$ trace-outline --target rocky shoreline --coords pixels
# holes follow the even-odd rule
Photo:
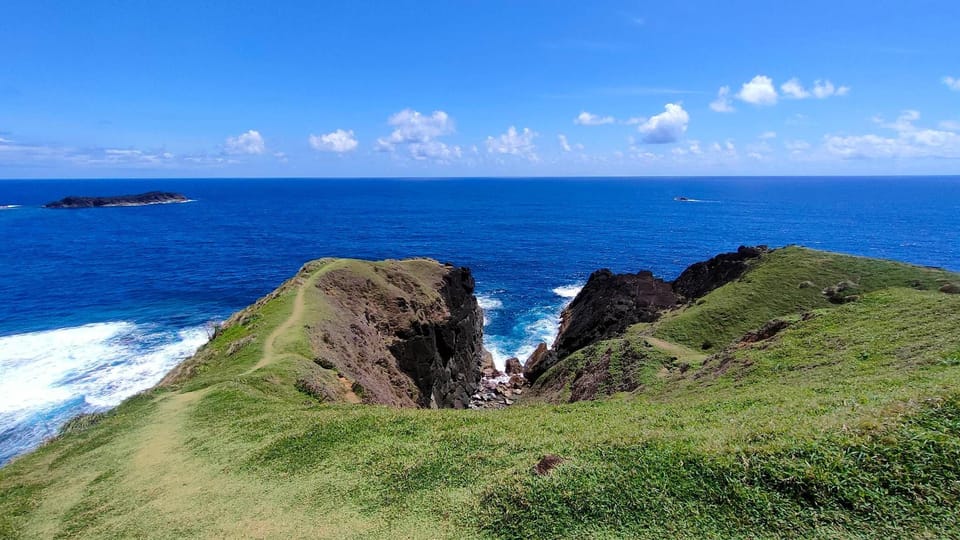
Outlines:
[[[89,208],[142,206],[162,204],[184,203],[192,201],[187,197],[179,193],[156,191],[132,195],[89,197],[68,196],[62,199],[45,204],[42,208],[55,209],[76,209]]]

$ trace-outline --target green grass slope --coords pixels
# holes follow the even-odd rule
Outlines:
[[[823,306],[766,341],[730,347],[705,359],[694,355],[676,362],[659,337],[646,342],[640,327],[610,345],[607,383],[597,385],[599,400],[565,404],[531,403],[497,411],[424,410],[323,403],[295,390],[302,325],[287,325],[299,291],[320,268],[309,268],[274,295],[243,313],[243,330],[226,330],[172,383],[129,400],[104,416],[77,422],[69,432],[0,470],[0,538],[661,538],[809,538],[955,537],[960,523],[960,296],[898,287],[882,287],[849,304]],[[565,461],[547,477],[529,471],[545,454],[561,455]],[[275,342],[273,360],[262,365],[266,340],[280,326],[289,330]],[[617,392],[613,381],[628,379],[644,385],[636,392]],[[813,267],[804,279],[818,279]]]
[[[791,246],[761,256],[744,276],[710,293],[693,305],[659,322],[654,335],[671,342],[710,352],[718,350],[747,332],[758,328],[771,319],[814,309],[834,306],[821,291],[842,282],[849,282],[857,286],[850,292],[859,294],[890,287],[909,287],[927,290],[936,290],[943,285],[958,280],[957,275],[942,270],[913,266],[897,262],[844,255]]]

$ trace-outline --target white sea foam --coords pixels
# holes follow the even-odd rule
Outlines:
[[[521,336],[518,338],[510,336],[487,335],[485,339],[485,347],[491,354],[498,369],[503,370],[507,359],[514,357],[518,358],[521,362],[525,362],[540,343],[552,344],[558,332],[559,326],[559,307],[533,309],[522,316],[513,331],[513,336]]]
[[[20,205],[16,205],[10,204],[12,205],[0,205],[0,210],[7,210],[19,208],[22,206]]]
[[[555,288],[551,290],[558,296],[571,299],[575,298],[583,288],[583,284],[573,284],[571,285],[566,285]]]
[[[490,325],[491,320],[489,314],[492,311],[500,309],[503,307],[502,301],[489,295],[478,294],[476,296],[478,304],[483,312],[483,322],[484,326]]]
[[[197,350],[208,338],[203,326],[179,331],[162,330],[150,325],[139,325],[129,322],[104,322],[75,327],[0,337],[0,432],[13,432],[28,423],[62,421],[71,415],[90,410],[102,410],[117,405],[124,399],[157,383],[172,367]],[[57,429],[57,425],[46,425],[45,431],[32,430],[26,437],[41,440],[19,440],[23,444],[34,445]]]
[[[477,300],[480,307],[485,310],[494,310],[499,309],[503,307],[502,301],[493,297],[489,296],[481,295],[477,295]]]

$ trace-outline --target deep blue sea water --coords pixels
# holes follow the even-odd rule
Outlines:
[[[689,264],[744,244],[793,244],[960,270],[960,177],[922,178],[461,179],[457,180],[138,180],[0,181],[0,205],[21,205],[0,212],[0,464],[51,436],[66,419],[80,412],[102,410],[157,382],[165,372],[206,340],[205,322],[222,319],[276,287],[308,260],[332,255],[373,259],[427,256],[473,268],[487,319],[486,344],[501,362],[512,354],[524,358],[538,342],[553,339],[560,310],[594,269],[605,267],[621,272],[647,269],[671,279]],[[69,195],[117,195],[154,190],[178,191],[196,200],[188,204],[80,210],[45,210],[39,205]],[[672,199],[681,195],[701,201],[684,203]]]

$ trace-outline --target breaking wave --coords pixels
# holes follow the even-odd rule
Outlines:
[[[0,337],[0,464],[54,435],[64,422],[79,413],[101,411],[115,406],[131,395],[154,386],[170,369],[197,350],[208,338],[204,327],[195,327],[182,330],[163,329],[156,326],[126,322],[104,322],[81,326]]]
[[[575,284],[571,285],[566,285],[558,287],[552,289],[553,293],[561,297],[571,299],[575,298],[583,288],[583,284]]]

